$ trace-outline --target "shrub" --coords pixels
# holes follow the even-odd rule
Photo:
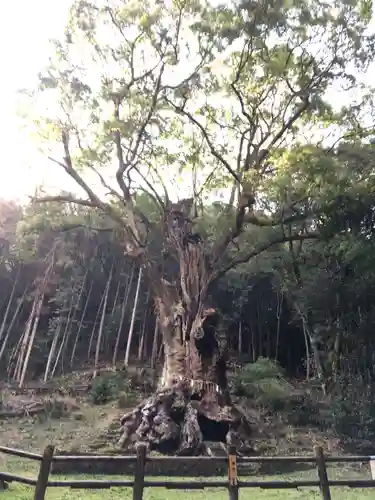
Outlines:
[[[90,392],[90,397],[93,404],[97,405],[104,404],[116,398],[124,387],[124,380],[122,374],[106,374],[98,377],[93,380]]]
[[[46,416],[53,419],[58,419],[66,417],[69,413],[69,410],[65,402],[58,399],[52,398],[47,400],[46,400],[44,404]]]
[[[254,399],[260,405],[275,411],[284,408],[292,392],[292,388],[283,376],[283,372],[280,366],[274,361],[267,358],[259,358],[256,362],[245,365],[241,370],[237,370],[232,377],[231,384],[233,392],[238,396],[242,396]]]
[[[345,437],[362,440],[375,440],[375,387],[369,383],[365,383],[359,378],[354,377],[350,379],[343,378],[338,380],[338,387],[337,395],[332,399],[330,407],[330,418],[332,418],[332,426],[337,432]]]

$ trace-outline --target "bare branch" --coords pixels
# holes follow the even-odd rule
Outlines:
[[[86,229],[90,231],[99,232],[112,232],[116,229],[113,227],[104,228],[94,227],[89,225],[77,223],[66,223],[68,224],[63,224],[58,227],[52,229],[56,232],[68,232],[77,229]]]
[[[118,161],[118,168],[116,174],[117,181],[124,195],[125,199],[129,204],[131,200],[130,192],[124,181],[124,175],[127,169],[134,164],[144,132],[152,117],[156,107],[158,97],[161,87],[161,81],[164,70],[164,64],[162,64],[155,87],[150,108],[144,121],[139,129],[134,147],[128,152],[126,162],[124,159],[123,151],[121,141],[121,134],[119,129],[115,130],[114,135]],[[116,121],[120,122],[120,106],[121,102],[119,98],[115,98],[114,101],[115,108],[114,115]]]
[[[230,165],[229,163],[216,149],[207,132],[202,124],[189,112],[185,108],[185,106],[179,106],[174,103],[167,98],[166,97],[167,102],[173,107],[178,114],[185,116],[194,124],[198,127],[209,148],[211,153],[226,169],[233,177],[238,183],[240,180],[237,174]]]
[[[51,202],[62,203],[69,203],[88,207],[93,208],[98,208],[97,204],[89,200],[78,198],[72,195],[60,195],[58,196],[49,196],[34,198],[36,197],[30,197],[34,203],[47,203]]]
[[[125,229],[130,239],[136,246],[143,247],[143,246],[133,229],[116,211],[111,205],[101,200],[73,167],[69,146],[69,138],[66,132],[62,130],[62,141],[64,149],[65,157],[63,162],[50,158],[54,162],[64,169],[73,180],[85,191],[88,196],[89,200],[76,199],[74,196],[70,197],[52,197],[42,198],[41,201],[49,201],[75,203],[87,206],[95,207],[101,210],[111,218],[115,222]]]

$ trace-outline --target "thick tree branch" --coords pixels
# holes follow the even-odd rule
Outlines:
[[[103,228],[90,226],[90,225],[79,223],[66,223],[68,224],[63,224],[57,227],[52,228],[56,232],[68,232],[77,229],[86,229],[90,231],[97,232],[112,232],[116,229],[113,227]]]
[[[50,160],[61,166],[76,183],[85,191],[88,196],[89,200],[78,199],[73,196],[63,197],[65,196],[49,197],[45,197],[37,201],[45,202],[47,201],[56,202],[75,203],[87,206],[95,207],[101,210],[113,220],[126,230],[132,243],[139,247],[143,246],[137,237],[132,228],[115,210],[111,205],[101,200],[73,167],[69,146],[69,138],[66,132],[62,130],[62,141],[65,155],[64,162],[59,161],[49,157]]]
[[[306,240],[311,239],[320,239],[321,235],[318,233],[305,233],[301,234],[297,234],[289,236],[284,236],[282,235],[272,239],[249,253],[231,260],[228,264],[214,272],[212,279],[217,279],[223,276],[230,270],[241,264],[245,264],[250,260],[275,245],[289,242]]]
[[[98,208],[96,203],[89,200],[78,198],[72,195],[59,195],[57,196],[48,196],[35,198],[31,196],[31,200],[35,203],[47,203],[51,202],[62,203],[69,203],[88,207],[93,208]]]
[[[214,261],[217,262],[222,256],[230,243],[242,233],[244,224],[248,222],[258,225],[278,225],[283,221],[267,224],[261,224],[260,219],[255,216],[253,212],[253,206],[256,199],[248,199],[246,204],[242,201],[237,210],[234,226],[230,230],[222,242],[218,245],[217,249],[214,253]],[[309,106],[309,100],[307,96],[291,117],[285,122],[284,122],[271,141],[267,150],[261,150],[254,160],[258,168],[270,153],[270,148],[274,147],[279,140],[292,126]],[[242,193],[249,196],[253,193]],[[251,167],[245,166],[246,170]],[[249,211],[247,214],[247,207]]]

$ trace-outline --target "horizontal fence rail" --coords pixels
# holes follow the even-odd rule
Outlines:
[[[235,447],[230,447],[228,457],[172,457],[174,461],[182,463],[193,462],[201,462],[228,463],[228,480],[198,481],[145,480],[147,463],[153,462],[160,463],[171,459],[171,457],[154,457],[146,455],[146,446],[140,445],[137,449],[137,456],[109,455],[54,455],[54,446],[47,446],[43,454],[39,454],[7,447],[0,446],[0,453],[28,459],[41,462],[37,479],[13,474],[8,472],[0,472],[0,486],[12,482],[16,482],[35,487],[33,500],[44,500],[47,487],[64,487],[84,489],[105,489],[113,487],[133,487],[133,500],[142,500],[144,487],[192,490],[210,488],[227,488],[229,500],[239,500],[239,488],[284,489],[292,489],[300,487],[319,487],[322,500],[331,500],[330,487],[369,488],[375,488],[375,456],[325,456],[321,447],[314,447],[314,455],[306,456],[255,456],[249,457],[237,456]],[[81,461],[94,462],[130,463],[135,465],[134,472],[134,480],[117,480],[113,479],[105,480],[50,480],[49,477],[52,463],[67,462],[77,463]],[[307,463],[316,464],[318,475],[316,480],[293,480],[247,481],[238,479],[237,466],[241,464],[256,463]],[[327,472],[326,463],[345,463],[370,463],[371,470],[373,479],[353,480],[329,480]]]

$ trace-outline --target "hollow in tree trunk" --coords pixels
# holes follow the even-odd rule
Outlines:
[[[157,392],[121,419],[122,435],[119,444],[125,448],[140,442],[146,443],[150,450],[181,455],[199,455],[205,452],[205,441],[213,441],[237,445],[238,449],[249,449],[248,441],[250,430],[250,425],[243,413],[232,404],[228,390],[226,371],[226,347],[220,340],[217,330],[218,318],[215,310],[208,308],[206,303],[207,289],[210,278],[210,270],[202,243],[198,237],[191,238],[185,227],[180,228],[183,235],[171,231],[171,224],[169,230],[169,241],[173,241],[180,264],[180,276],[176,281],[158,280],[151,267],[150,272],[150,280],[154,289],[155,304],[164,347],[164,367]]]

